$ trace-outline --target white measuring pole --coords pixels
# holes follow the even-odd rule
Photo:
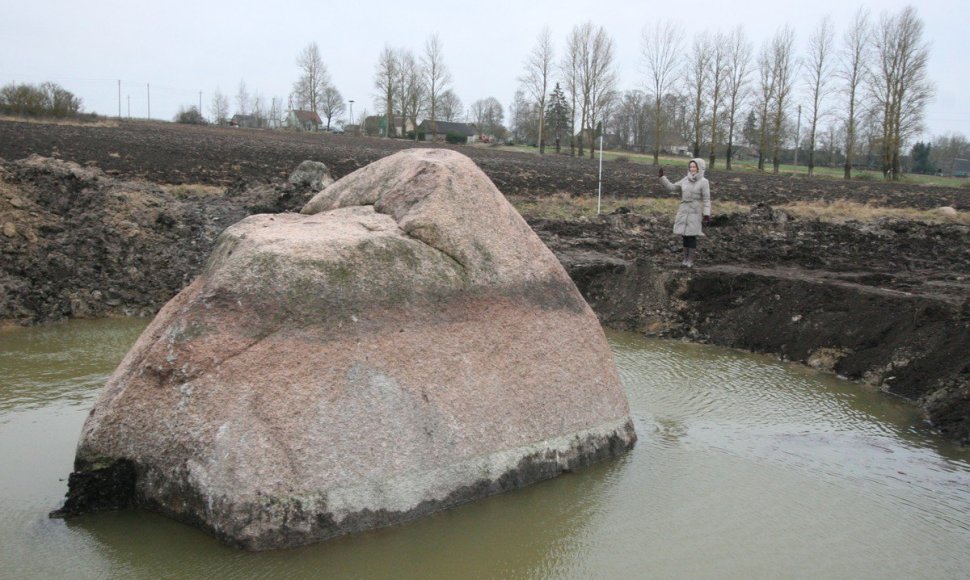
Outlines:
[[[599,175],[598,192],[597,211],[597,215],[601,214],[600,213],[601,202],[602,188],[602,178],[603,156],[603,136],[601,131],[600,140],[599,163]]]

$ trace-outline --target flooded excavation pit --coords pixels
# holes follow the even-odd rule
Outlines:
[[[657,577],[748,578],[761,575],[822,578],[869,577],[959,578],[970,574],[970,451],[952,446],[924,431],[916,408],[813,369],[716,347],[646,339],[634,334],[610,332],[608,336],[640,440],[632,452],[552,480],[404,524],[291,551],[243,554],[192,528],[140,509],[104,512],[70,520],[47,519],[47,512],[62,499],[80,426],[108,376],[145,326],[145,320],[74,321],[56,326],[10,329],[0,334],[0,461],[19,468],[0,471],[0,564],[15,577],[55,577],[69,570],[78,577],[246,575],[293,577],[326,571],[334,577],[493,577],[620,578],[648,568]]]

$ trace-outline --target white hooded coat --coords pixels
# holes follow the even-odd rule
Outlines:
[[[702,227],[702,217],[711,214],[710,185],[704,174],[706,165],[703,159],[696,158],[691,160],[697,164],[698,172],[693,175],[689,174],[675,183],[670,182],[665,176],[660,178],[661,183],[668,191],[681,193],[682,197],[681,202],[674,220],[673,233],[684,236],[703,236]]]

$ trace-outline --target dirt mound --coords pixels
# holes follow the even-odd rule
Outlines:
[[[153,183],[117,180],[94,167],[36,156],[12,163],[0,162],[0,250],[4,257],[0,273],[0,319],[32,324],[69,317],[97,317],[109,315],[150,315],[190,281],[204,264],[217,236],[227,226],[252,213],[298,210],[315,192],[291,183],[231,186],[225,195],[206,196],[173,193]]]

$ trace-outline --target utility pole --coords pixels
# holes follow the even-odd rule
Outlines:
[[[122,111],[121,106],[122,108],[121,99],[121,80],[118,80],[118,119],[120,120],[122,117]]]
[[[150,102],[150,84],[146,83],[147,93],[148,113],[148,117],[149,121],[151,119]]]

